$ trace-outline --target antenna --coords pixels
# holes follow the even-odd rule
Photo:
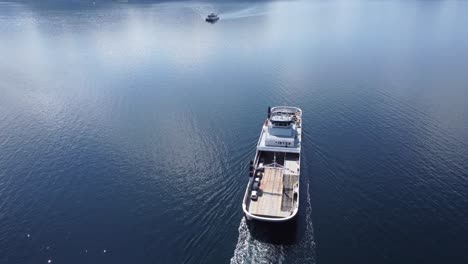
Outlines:
[[[274,152],[273,163],[274,167],[276,167],[276,152]]]

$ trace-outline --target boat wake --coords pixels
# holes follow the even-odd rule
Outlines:
[[[238,242],[235,249],[234,255],[231,259],[230,264],[256,263],[282,263],[284,260],[284,250],[283,246],[278,246],[259,241],[253,238],[248,227],[245,217],[243,217],[240,224],[239,229],[239,235]]]
[[[310,200],[309,185],[307,182],[307,201],[303,201],[306,207],[304,212],[305,216],[299,223],[304,223],[303,227],[292,232],[304,232],[299,239],[293,239],[293,241],[277,241],[265,241],[269,239],[259,239],[251,234],[259,232],[256,226],[249,228],[249,224],[244,216],[240,223],[238,241],[233,256],[230,261],[231,264],[258,263],[315,263],[316,257],[315,250],[315,246],[312,221],[311,217],[312,209]],[[264,230],[263,235],[268,234],[268,230]],[[297,217],[301,218],[300,213]]]
[[[314,235],[312,219],[312,209],[310,193],[309,188],[309,183],[307,183],[307,202],[305,222],[306,223],[305,236],[303,243],[300,248],[302,248],[306,250],[310,250],[311,255],[307,255],[303,256],[303,258],[301,262],[306,263],[316,263],[316,244],[314,239]]]
[[[267,11],[259,7],[255,6],[244,8],[238,10],[228,11],[218,10],[212,5],[207,4],[205,5],[201,5],[193,6],[192,9],[201,17],[206,17],[207,14],[212,13],[216,13],[224,20],[229,20],[245,18],[250,17],[261,16],[267,14]]]
[[[250,17],[261,16],[267,14],[267,12],[261,8],[257,7],[253,6],[255,7],[250,7],[239,10],[238,10],[220,14],[224,20],[237,19],[245,18]]]

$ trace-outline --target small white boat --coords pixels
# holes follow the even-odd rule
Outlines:
[[[249,181],[245,193],[242,206],[245,216],[250,220],[252,219],[260,221],[275,222],[283,222],[294,218],[298,211],[299,207],[299,189],[300,163],[302,132],[302,110],[296,107],[282,106],[277,107],[268,108],[268,117],[262,127],[262,130],[256,148],[256,152],[255,159],[250,162],[250,168]]]
[[[218,19],[219,21],[219,17],[216,15],[218,14],[212,13],[210,14],[209,14],[205,20],[206,22],[210,22],[212,23],[217,21]]]

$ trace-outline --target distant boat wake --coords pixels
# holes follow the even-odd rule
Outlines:
[[[306,208],[305,212],[306,216],[306,224],[304,238],[296,244],[292,245],[277,245],[264,242],[255,239],[251,234],[244,216],[242,219],[239,228],[239,235],[237,244],[233,256],[230,261],[231,264],[260,263],[315,263],[315,245],[313,233],[313,228],[311,216],[312,210],[310,201],[309,184],[307,184],[307,201],[305,204]],[[298,217],[302,217],[299,214]],[[291,253],[291,259],[289,256]]]
[[[247,8],[235,11],[225,13],[221,14],[223,19],[225,20],[234,19],[238,19],[250,17],[261,16],[262,16],[268,13],[266,11],[261,9],[262,8],[254,7],[250,7],[248,8]]]
[[[193,7],[193,10],[201,16],[199,17],[206,17],[206,15],[213,12],[218,14],[221,19],[225,20],[229,20],[245,18],[250,17],[261,16],[267,14],[267,11],[266,11],[259,7],[255,6],[242,9],[233,11],[229,11],[225,12],[219,11],[219,13],[216,9],[209,5],[202,5],[204,6],[199,6]]]

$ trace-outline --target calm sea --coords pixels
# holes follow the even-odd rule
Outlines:
[[[138,4],[76,4],[0,3],[0,263],[162,263],[468,263],[468,1],[342,1],[171,2]],[[297,220],[285,225],[248,224],[243,218],[241,202],[248,178],[248,166],[269,105],[294,105],[304,110],[304,126],[300,210]],[[204,23],[204,16],[216,11],[222,19],[216,24]]]

